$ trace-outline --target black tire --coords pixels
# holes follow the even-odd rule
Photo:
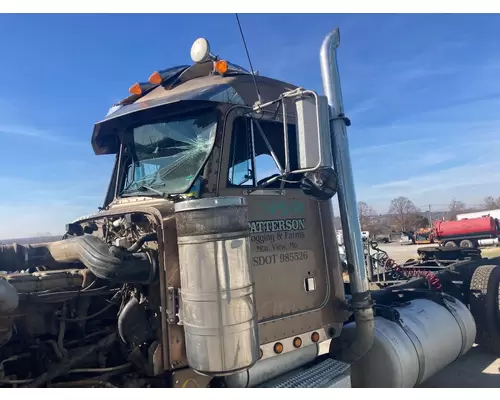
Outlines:
[[[449,247],[447,248],[453,247],[457,247],[456,243],[452,241],[449,241],[445,243],[444,247]]]
[[[460,243],[460,247],[463,248],[473,248],[475,247],[473,242],[470,240],[462,240]]]
[[[470,286],[470,309],[476,323],[477,330],[476,343],[495,353],[500,353],[500,298],[499,294],[500,290],[500,265],[485,265],[477,268],[473,274]]]

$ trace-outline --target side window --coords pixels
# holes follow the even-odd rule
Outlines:
[[[280,171],[272,155],[274,153],[281,167],[285,167],[285,159],[283,133],[283,123],[278,121],[254,120],[248,117],[238,117],[235,121],[233,126],[229,164],[228,186],[235,187],[255,187],[262,181],[275,175],[279,175]],[[290,165],[292,170],[297,169],[296,138],[295,125],[289,124],[288,128],[290,155]],[[285,186],[290,187],[298,184],[289,178]],[[266,187],[275,188],[280,186],[280,182],[278,181]],[[254,154],[252,147],[252,128],[254,140]],[[263,138],[263,134],[268,142]]]
[[[255,185],[253,173],[254,167],[253,162],[251,136],[249,132],[251,126],[251,122],[250,118],[240,117],[235,120],[232,133],[230,158],[228,182],[230,186],[240,186],[251,187]]]

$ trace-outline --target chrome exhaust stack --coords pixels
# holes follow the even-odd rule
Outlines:
[[[340,338],[332,340],[329,353],[338,360],[351,363],[362,358],[372,347],[374,340],[374,316],[366,271],[364,261],[364,256],[354,183],[346,128],[350,123],[345,116],[337,60],[337,49],[340,43],[340,36],[339,29],[337,28],[326,36],[322,44],[320,55],[321,70],[324,92],[328,100],[331,115],[330,124],[333,161],[338,180],[338,194],[340,214],[352,296],[352,307],[356,324],[355,340],[347,343],[343,342],[341,333]]]

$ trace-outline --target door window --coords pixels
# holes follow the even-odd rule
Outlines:
[[[276,121],[255,120],[248,117],[237,117],[233,126],[229,164],[228,187],[256,187],[270,177],[282,174],[273,156],[273,152],[280,167],[284,169],[285,161],[283,126],[282,122]],[[295,125],[288,124],[288,131],[290,155],[290,164],[291,170],[298,169]],[[299,184],[296,176],[290,175],[285,182],[285,187],[293,187]],[[281,182],[277,181],[266,187],[275,188],[280,186]],[[254,140],[254,146],[252,146],[252,129]]]

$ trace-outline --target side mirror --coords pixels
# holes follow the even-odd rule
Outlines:
[[[330,126],[330,112],[327,98],[325,96],[311,95],[305,95],[295,101],[297,120],[297,147],[299,169],[309,169],[314,170],[323,167],[332,167],[333,165]]]
[[[318,201],[325,201],[330,199],[336,194],[338,187],[338,182],[337,175],[333,169],[333,161],[330,126],[330,112],[327,98],[324,96],[319,96],[312,92],[307,92],[308,94],[297,99],[295,103],[296,107],[297,125],[297,151],[299,168],[304,174],[301,183],[301,188],[306,195]]]

